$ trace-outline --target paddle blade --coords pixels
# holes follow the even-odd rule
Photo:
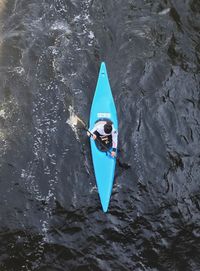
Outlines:
[[[119,167],[126,169],[128,169],[132,167],[128,164],[120,161],[118,157],[117,160]]]
[[[87,126],[83,120],[82,120],[77,116],[76,115],[77,128],[87,130],[88,129]]]
[[[70,106],[68,110],[70,114],[69,119],[68,118],[67,122],[72,128],[81,129],[79,128],[83,129],[86,129],[87,127],[87,126],[83,120],[81,119],[76,115],[72,106]]]

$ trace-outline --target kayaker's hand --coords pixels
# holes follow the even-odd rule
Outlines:
[[[91,133],[87,131],[88,138],[89,137],[91,137],[91,135],[93,139],[96,140],[97,136],[96,135]]]
[[[111,155],[113,158],[116,157],[116,152],[112,151],[111,154]]]

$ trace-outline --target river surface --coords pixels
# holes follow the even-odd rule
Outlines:
[[[199,0],[45,0],[0,0],[0,7],[0,267],[0,271],[133,271],[200,271],[200,264],[200,80],[200,4]],[[84,131],[78,130],[69,120],[73,111],[87,122],[101,61],[105,60],[119,119],[119,157],[122,161],[130,164],[131,168],[127,169],[117,166],[115,180],[108,213],[102,213],[94,176],[88,139]]]

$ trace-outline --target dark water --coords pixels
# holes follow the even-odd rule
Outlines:
[[[149,271],[200,270],[200,92],[200,0],[124,0],[68,0],[10,0],[0,2],[1,15],[0,42],[0,271],[17,271],[30,270],[47,271],[90,270],[99,271],[124,270]],[[120,159],[131,164],[131,169],[117,168],[115,181],[108,214],[102,212],[94,179],[88,140],[84,132],[78,131],[70,126],[69,117],[72,109],[87,122],[99,68],[101,60],[106,61],[107,67],[119,117],[120,137]]]

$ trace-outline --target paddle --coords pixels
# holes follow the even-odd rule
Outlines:
[[[91,137],[92,136],[94,135],[89,131],[89,130],[85,122],[82,120],[77,116],[76,117],[76,124],[80,123],[82,127],[82,129],[83,129],[89,133]],[[129,164],[122,162],[120,160],[117,156],[116,159],[117,163],[118,161],[119,166],[125,169],[127,169],[131,167]],[[111,152],[109,148],[106,147],[108,146],[104,145],[104,143],[102,141],[97,138],[96,139],[101,146],[110,154],[111,154]]]

